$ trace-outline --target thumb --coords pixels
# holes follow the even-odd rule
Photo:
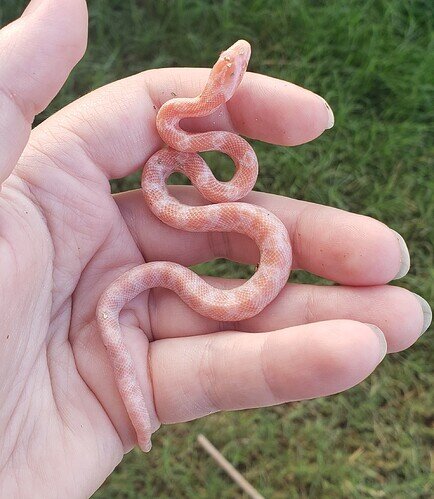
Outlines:
[[[73,67],[83,56],[87,42],[87,8],[85,0],[32,0],[20,18],[7,26],[0,31],[0,185],[9,176],[16,164],[28,140],[35,115],[45,109],[61,88]]]

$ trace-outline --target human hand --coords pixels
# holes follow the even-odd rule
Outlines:
[[[95,305],[106,286],[124,271],[145,261],[168,260],[188,265],[219,257],[255,264],[258,251],[248,239],[237,235],[183,233],[165,226],[149,213],[139,190],[112,197],[108,180],[133,173],[162,145],[155,129],[155,109],[173,95],[197,96],[206,81],[208,70],[170,69],[146,72],[107,86],[73,103],[33,130],[27,143],[33,116],[49,103],[83,52],[86,44],[86,6],[83,0],[34,1],[24,17],[0,32],[0,106],[3,118],[0,130],[0,177],[4,184],[0,195],[2,347],[0,351],[1,444],[0,496],[87,496],[97,488],[135,442],[135,435],[119,396],[95,323]],[[384,338],[363,323],[374,323],[382,329],[390,352],[406,348],[415,341],[425,326],[420,300],[404,289],[384,285],[407,268],[407,253],[394,232],[375,220],[330,208],[276,196],[253,193],[246,200],[272,210],[286,224],[293,244],[295,266],[343,284],[331,287],[289,284],[274,303],[255,318],[236,324],[220,324],[195,314],[170,292],[159,288],[132,301],[121,314],[126,340],[157,428],[159,424],[190,420],[215,411],[267,405],[327,395],[349,388],[366,377],[383,357]],[[253,138],[291,146],[314,139],[328,127],[329,116],[323,101],[313,94],[294,85],[250,73],[222,113],[186,124],[189,129],[231,129]],[[172,190],[186,204],[203,202],[191,187],[177,187]],[[234,282],[209,279],[219,285],[231,286]],[[142,369],[149,354],[150,373]]]

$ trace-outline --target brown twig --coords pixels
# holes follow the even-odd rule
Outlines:
[[[224,457],[211,443],[204,435],[200,434],[197,438],[198,442],[202,447],[217,463],[240,487],[247,495],[253,499],[264,499],[264,497],[241,475],[232,464],[227,461]]]

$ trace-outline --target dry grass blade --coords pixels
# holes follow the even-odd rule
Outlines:
[[[247,495],[253,499],[264,499],[264,497],[242,476],[230,462],[226,460],[222,454],[218,451],[204,435],[200,434],[197,439],[198,442],[202,447],[217,463],[240,487]]]

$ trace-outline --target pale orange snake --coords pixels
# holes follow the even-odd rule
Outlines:
[[[175,291],[183,301],[200,314],[221,321],[239,321],[256,315],[277,296],[289,277],[292,257],[291,246],[286,228],[280,220],[263,208],[236,201],[245,196],[254,186],[258,171],[257,158],[251,146],[237,134],[225,131],[214,131],[192,134],[180,129],[181,118],[207,116],[231,98],[244,76],[250,56],[250,45],[241,39],[220,55],[212,70],[203,93],[195,98],[174,98],[164,104],[157,114],[156,125],[161,138],[168,145],[152,156],[143,167],[142,187],[146,202],[154,215],[167,224],[181,230],[206,232],[211,231],[243,233],[255,241],[260,251],[260,261],[256,272],[249,280],[237,288],[226,290],[214,288],[191,270],[173,262],[150,262],[136,267],[122,275],[105,290],[99,301],[96,312],[97,323],[112,366],[119,391],[137,435],[139,445],[145,452],[151,448],[151,425],[143,394],[139,386],[133,362],[124,342],[119,321],[119,314],[124,305],[146,289],[162,287]],[[186,206],[168,194],[166,179],[174,172],[183,172],[205,198],[215,204],[204,206]],[[231,157],[235,164],[236,171],[231,181],[223,182],[216,180],[209,168],[198,153],[211,150],[221,151]]]

